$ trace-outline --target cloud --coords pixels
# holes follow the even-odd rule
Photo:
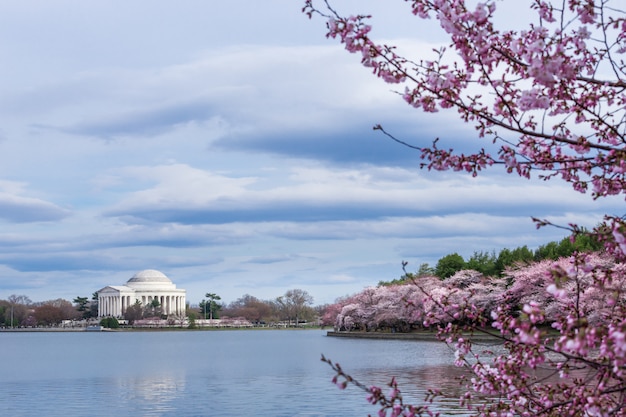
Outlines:
[[[212,102],[205,100],[193,100],[182,103],[167,103],[156,107],[134,109],[126,112],[93,121],[88,121],[65,127],[57,128],[62,132],[85,136],[91,136],[106,139],[111,139],[122,136],[148,136],[161,134],[178,126],[193,122],[201,123],[211,118],[214,112]]]
[[[284,254],[277,255],[270,255],[262,257],[252,257],[245,262],[252,264],[272,264],[286,262],[296,260],[300,257],[296,255]]]
[[[16,271],[27,272],[82,270],[107,270],[112,268],[120,260],[104,256],[98,256],[93,254],[81,253],[49,253],[45,254],[30,254],[0,255],[0,262]]]
[[[83,235],[63,246],[65,250],[94,250],[114,248],[156,248],[183,249],[189,250],[214,246],[224,246],[241,244],[248,241],[251,237],[252,233],[244,228],[237,228],[230,225],[192,225],[166,224],[161,226],[134,225],[130,227],[117,228],[113,231]]]
[[[37,199],[11,196],[0,194],[0,218],[7,221],[20,223],[37,222],[46,222],[62,220],[70,215],[70,211],[57,206],[51,203]]]
[[[342,165],[359,163],[386,166],[418,166],[422,162],[419,158],[419,153],[397,144],[385,137],[380,133],[372,130],[372,123],[362,121],[358,124],[351,120],[340,126],[323,126],[314,130],[308,128],[302,129],[293,128],[259,134],[259,132],[224,136],[212,142],[211,147],[219,150],[255,152],[263,152],[297,158],[326,161]],[[421,142],[425,145],[432,139],[427,137]]]
[[[129,191],[119,203],[105,211],[105,216],[117,218],[129,224],[157,223],[173,223],[186,225],[277,222],[284,223],[379,220],[397,217],[401,218],[443,216],[465,213],[485,213],[506,211],[506,217],[539,217],[560,214],[564,204],[598,210],[598,205],[564,186],[559,187],[522,181],[512,187],[505,182],[493,183],[488,177],[471,179],[448,175],[437,178],[427,177],[418,172],[397,168],[393,176],[388,169],[379,169],[369,166],[345,169],[335,167],[311,166],[292,167],[289,175],[276,182],[264,177],[237,177],[211,172],[181,164],[150,167],[130,168],[119,172],[128,178],[125,182],[141,181],[151,185],[142,189]]]
[[[21,195],[24,191],[26,184],[0,180],[0,218],[6,221],[20,223],[59,221],[71,215],[71,212],[54,204],[37,198],[27,197]]]

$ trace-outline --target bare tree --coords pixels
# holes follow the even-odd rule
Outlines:
[[[10,305],[6,312],[7,316],[5,322],[9,323],[11,327],[22,324],[26,319],[28,317],[29,309],[32,304],[32,302],[28,296],[24,295],[20,295],[12,294],[7,299]]]
[[[282,317],[286,317],[288,320],[295,319],[295,325],[298,326],[299,320],[312,310],[310,306],[313,304],[313,298],[309,293],[304,290],[298,289],[294,289],[292,290],[288,290],[284,295],[277,298],[276,301],[276,305],[281,314]]]

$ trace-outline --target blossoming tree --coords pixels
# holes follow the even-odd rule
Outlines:
[[[404,56],[392,45],[377,44],[370,36],[371,28],[367,15],[342,16],[327,0],[305,0],[303,10],[310,17],[326,18],[328,38],[338,39],[349,52],[361,55],[361,63],[386,83],[394,84],[407,104],[428,113],[446,109],[456,111],[461,119],[475,128],[477,140],[488,140],[489,146],[477,145],[474,153],[457,153],[434,142],[429,146],[413,146],[377,125],[384,135],[417,150],[426,169],[464,171],[474,175],[490,167],[501,166],[509,173],[529,178],[535,173],[544,180],[559,178],[594,199],[624,194],[626,188],[626,14],[622,0],[543,0],[515,1],[515,6],[527,8],[529,2],[536,16],[525,30],[497,30],[497,1],[489,0],[481,3],[458,0],[407,0],[416,18],[437,20],[450,41],[430,58]],[[557,265],[544,271],[551,279],[539,301],[521,295],[518,312],[472,303],[472,298],[424,293],[435,308],[429,310],[439,323],[442,315],[474,323],[467,327],[454,325],[452,320],[442,329],[444,339],[456,345],[458,362],[474,371],[461,402],[480,415],[626,415],[626,306],[623,300],[624,287],[623,268],[613,268],[626,257],[625,221],[620,217],[608,216],[594,232],[603,242],[611,262],[596,262],[587,254],[578,254],[567,261],[567,266]],[[368,400],[380,407],[379,415],[405,415],[432,414],[429,404],[405,405],[394,380],[387,395],[379,387],[367,387],[355,381],[338,366],[329,361],[337,372],[336,381],[342,386],[352,382],[368,391]],[[470,339],[464,337],[460,330],[480,330],[492,324],[508,352],[487,360],[475,353]],[[602,302],[606,308],[591,327],[581,300]],[[552,322],[556,335],[545,332],[547,302],[560,303]],[[557,380],[537,373],[539,366],[555,371]],[[473,403],[475,394],[490,396],[493,401]],[[575,225],[569,226],[575,234],[582,231]],[[549,224],[537,219],[538,226]]]

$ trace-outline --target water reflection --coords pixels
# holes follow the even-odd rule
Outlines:
[[[11,383],[0,384],[0,415],[13,417],[90,415],[95,416],[227,416],[296,417],[365,416],[378,411],[366,402],[365,393],[352,387],[342,392],[331,383],[333,371],[319,360],[321,353],[341,363],[344,369],[366,384],[385,385],[396,375],[406,399],[420,404],[429,388],[438,388],[446,393],[439,403],[447,415],[459,413],[458,400],[461,391],[456,378],[463,371],[451,365],[453,353],[443,345],[435,342],[340,340],[326,337],[319,331],[229,331],[225,332],[177,332],[94,334],[64,334],[0,335],[4,357],[19,359],[0,363],[0,378]],[[210,353],[180,354],[195,346],[211,346]]]
[[[160,416],[175,411],[179,406],[178,402],[182,400],[186,391],[186,378],[183,372],[176,374],[157,374],[144,377],[118,378],[115,382],[119,395],[120,401],[129,404],[135,404],[139,409],[140,415]]]
[[[432,408],[436,411],[446,411],[446,415],[467,415],[467,411],[459,405],[459,399],[464,391],[460,378],[468,375],[468,370],[451,365],[437,365],[435,366],[401,367],[393,368],[368,368],[348,373],[355,378],[366,385],[376,385],[380,387],[387,387],[392,378],[396,379],[405,404],[424,405],[424,400],[430,389],[437,390],[441,392]],[[365,399],[367,394],[363,393],[361,398]],[[374,412],[373,407],[370,412]]]
[[[124,377],[118,378],[94,378],[65,381],[43,379],[29,382],[3,383],[0,389],[0,415],[16,417],[25,416],[38,416],[119,415],[156,416],[175,415],[186,390],[185,376],[182,374],[177,376],[173,375],[153,375],[135,378]]]

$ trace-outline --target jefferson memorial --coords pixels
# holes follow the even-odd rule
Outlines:
[[[151,304],[155,298],[160,303],[163,313],[168,315],[181,316],[185,316],[186,306],[186,290],[177,288],[167,276],[161,272],[156,270],[148,269],[137,273],[127,281],[126,285],[120,286],[107,286],[98,291],[98,317],[105,317],[109,316],[118,317],[122,317],[126,311],[127,308],[133,305],[138,301],[144,306]]]

